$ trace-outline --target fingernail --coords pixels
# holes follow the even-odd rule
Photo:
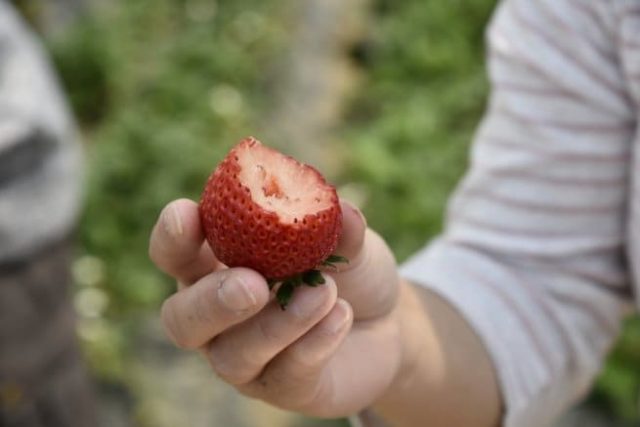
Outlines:
[[[162,223],[165,230],[168,234],[174,236],[178,236],[182,235],[183,231],[183,227],[180,215],[177,208],[173,205],[169,205],[164,209],[162,216]]]
[[[342,331],[347,325],[350,321],[350,308],[347,302],[341,299],[338,299],[334,308],[328,319],[328,323],[327,328],[331,334],[336,334]]]
[[[234,311],[243,311],[248,309],[257,304],[257,300],[255,296],[251,291],[248,285],[241,279],[232,275],[223,280],[218,290],[218,296],[221,302],[228,308]]]
[[[356,207],[355,206],[348,202],[344,204],[355,214],[355,215],[359,217],[363,224],[367,227],[367,222],[365,217],[361,211],[361,210]]]

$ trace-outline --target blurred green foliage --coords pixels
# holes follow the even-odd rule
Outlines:
[[[284,33],[278,22],[273,3],[244,0],[224,3],[216,8],[216,3],[205,1],[138,0],[134,2],[113,2],[73,29],[68,36],[52,45],[55,60],[89,144],[87,204],[81,227],[82,246],[85,251],[106,261],[106,279],[113,303],[111,308],[118,311],[155,307],[171,288],[158,283],[169,283],[152,267],[146,256],[147,238],[162,206],[176,197],[198,198],[200,189],[211,170],[231,145],[241,137],[252,133],[264,99],[263,65],[276,56]]]
[[[593,404],[599,406],[605,411],[623,420],[635,423],[640,421],[638,396],[640,392],[640,319],[637,315],[627,320],[622,336],[608,359],[603,371],[598,380],[597,385],[589,400]]]
[[[207,0],[114,0],[74,27],[67,36],[49,45],[89,143],[87,205],[80,231],[83,253],[99,259],[105,267],[101,283],[109,297],[107,340],[89,350],[101,375],[118,378],[123,369],[117,360],[127,349],[127,338],[136,325],[126,315],[142,310],[156,310],[160,301],[172,290],[173,284],[152,267],[146,256],[147,237],[163,204],[177,197],[197,198],[207,175],[228,148],[240,138],[258,131],[260,120],[270,107],[271,72],[287,43],[287,15],[281,11],[291,5],[283,0],[236,0],[215,3]],[[495,0],[378,0],[373,2],[374,19],[369,38],[351,52],[365,79],[351,103],[342,126],[335,137],[345,143],[336,149],[347,153],[348,161],[340,183],[357,183],[365,198],[364,209],[370,224],[386,238],[401,261],[439,232],[447,198],[465,169],[469,144],[484,107],[488,89],[484,71],[484,30]],[[637,419],[636,394],[640,386],[640,324],[633,320],[606,368],[591,399],[627,419]]]
[[[345,122],[342,139],[349,145],[348,180],[355,180],[366,188],[367,201],[365,209],[369,223],[385,237],[401,261],[424,244],[426,240],[440,230],[444,207],[448,196],[465,169],[469,143],[483,110],[487,93],[487,84],[484,72],[484,30],[494,5],[494,0],[414,1],[395,2],[380,0],[375,3],[376,13],[365,71],[366,81],[353,102]]]

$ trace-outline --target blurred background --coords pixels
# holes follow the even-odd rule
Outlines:
[[[205,363],[196,356],[175,350],[165,339],[158,322],[158,306],[174,289],[174,283],[154,269],[147,257],[147,237],[163,204],[178,197],[197,198],[209,172],[236,141],[249,134],[317,166],[339,186],[341,194],[362,207],[371,225],[385,237],[401,261],[440,231],[446,199],[465,169],[469,144],[484,107],[488,89],[484,68],[483,34],[495,0],[216,0],[20,0],[14,2],[42,38],[56,66],[82,132],[86,154],[86,202],[78,232],[78,244],[72,267],[79,337],[99,393],[99,410],[102,426],[172,427],[177,426],[342,426],[346,422],[305,419],[239,397],[212,377]],[[632,318],[589,399],[561,425],[565,426],[637,426],[640,382],[640,322]]]

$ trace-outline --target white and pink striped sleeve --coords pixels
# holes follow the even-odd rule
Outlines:
[[[492,90],[488,111],[476,135],[470,169],[450,203],[446,229],[442,236],[403,265],[403,276],[437,293],[453,305],[478,333],[491,356],[498,375],[505,406],[504,427],[540,427],[549,425],[562,411],[586,393],[616,335],[630,297],[628,275],[624,262],[625,224],[632,141],[635,130],[635,112],[625,88],[625,82],[618,64],[613,3],[605,0],[506,0],[499,5],[488,33],[490,75]]]

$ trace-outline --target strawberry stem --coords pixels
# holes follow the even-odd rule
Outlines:
[[[270,290],[273,290],[276,285],[280,284],[276,292],[276,298],[282,310],[285,310],[291,299],[296,288],[303,285],[314,287],[327,283],[320,270],[312,269],[280,280],[274,279],[268,279],[267,282]],[[348,259],[338,255],[331,255],[319,265],[336,269],[336,263],[349,263]]]
[[[345,257],[338,255],[333,254],[335,255],[331,255],[322,263],[324,264],[328,264],[345,263],[349,264],[349,260]]]
[[[302,274],[302,282],[307,285],[311,287],[315,287],[319,285],[325,284],[325,280],[320,271],[315,269],[313,270],[309,270],[303,273]]]
[[[282,310],[285,310],[287,306],[293,295],[294,290],[296,286],[295,286],[294,282],[290,281],[284,281],[278,289],[276,295],[279,304]]]

